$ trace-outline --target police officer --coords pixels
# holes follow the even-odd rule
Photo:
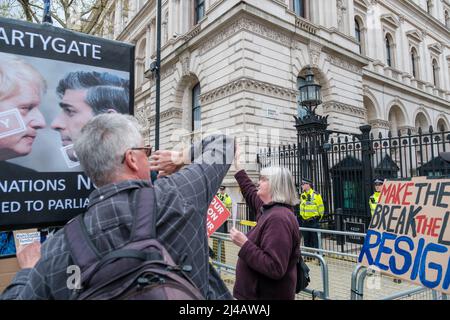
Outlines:
[[[373,181],[375,190],[374,194],[370,196],[369,201],[369,205],[372,217],[374,214],[374,212],[379,200],[380,195],[381,191],[384,181],[383,179],[378,178]]]
[[[300,223],[301,227],[312,228],[319,228],[319,220],[323,217],[324,211],[324,206],[322,198],[320,194],[313,190],[313,186],[312,181],[307,179],[302,179],[302,192],[300,196],[300,203],[299,207]],[[307,247],[318,248],[318,237],[317,232],[302,232],[304,239],[304,245]]]

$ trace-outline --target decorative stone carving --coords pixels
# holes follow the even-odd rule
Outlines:
[[[345,12],[347,9],[344,4],[342,0],[338,0],[336,1],[337,11],[337,18],[338,30],[343,31],[344,23],[344,16]]]
[[[190,53],[188,52],[186,52],[182,55],[181,55],[179,59],[181,63],[182,67],[182,76],[184,76],[189,75],[190,71]]]
[[[374,120],[369,120],[369,125],[371,125],[373,129],[389,129],[390,127],[390,122],[385,120],[379,119],[372,119]]]
[[[260,94],[266,94],[275,97],[283,98],[287,100],[295,101],[297,95],[297,91],[292,89],[274,85],[266,82],[258,81],[248,78],[241,78],[215,89],[209,91],[205,93],[200,96],[200,101],[202,105],[206,104],[222,99],[226,97],[237,93],[241,91],[248,91]]]
[[[184,41],[188,41],[200,33],[201,29],[201,25],[199,24],[197,24],[193,29],[184,35],[183,34],[182,38]]]
[[[268,38],[279,43],[284,44],[291,42],[291,38],[285,34],[277,31],[269,27],[256,22],[247,18],[240,18],[233,23],[228,27],[218,33],[216,37],[212,38],[203,45],[200,50],[201,54],[204,54],[205,52],[221,43],[226,39],[241,30],[247,30]]]
[[[142,126],[145,127],[147,126],[148,117],[147,116],[148,112],[148,108],[142,107],[135,109],[134,115],[135,117]]]
[[[359,67],[351,63],[336,56],[329,55],[328,54],[327,59],[330,63],[334,65],[342,68],[355,73],[362,75],[362,68]]]
[[[323,105],[323,111],[324,113],[329,112],[337,112],[342,114],[346,114],[354,117],[355,116],[363,118],[367,117],[366,116],[366,110],[362,108],[354,106],[347,105],[339,102],[332,101],[330,102],[324,102]]]
[[[161,73],[160,77],[161,81],[167,77],[171,75],[175,72],[176,68],[176,66],[172,64],[168,65],[163,65],[161,69]],[[155,84],[155,77],[154,73],[153,73],[150,78],[150,87],[153,87]]]
[[[295,22],[297,27],[307,32],[312,34],[316,34],[318,28],[314,25],[308,21],[300,17],[296,16],[296,20]]]
[[[182,109],[174,107],[173,107],[169,109],[161,112],[160,115],[160,121],[162,121],[173,118],[181,119],[182,117]],[[155,115],[153,114],[149,119],[150,126],[151,125],[155,123]]]

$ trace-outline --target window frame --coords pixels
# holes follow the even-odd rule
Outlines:
[[[205,0],[194,0],[194,25],[198,24],[205,16]],[[201,13],[202,13],[201,17],[198,10],[202,9]]]
[[[293,9],[294,13],[298,16],[306,19],[306,12],[305,8],[306,8],[305,4],[305,0],[293,0]]]
[[[390,38],[393,38],[387,33],[385,36],[385,42],[386,58],[386,62],[389,67],[393,67],[392,50],[392,44]]]
[[[191,129],[193,132],[201,128],[201,106],[200,101],[201,89],[200,82],[197,83],[197,84],[193,86],[192,91],[192,98],[191,113],[192,111],[191,118]],[[197,126],[195,126],[196,122],[195,116],[198,111],[200,118],[198,122],[200,124]]]

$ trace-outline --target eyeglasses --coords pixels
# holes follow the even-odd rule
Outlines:
[[[143,146],[145,147],[135,147],[127,149],[127,150],[124,154],[123,158],[121,162],[123,164],[126,158],[126,152],[129,150],[144,150],[145,154],[146,154],[147,158],[150,157],[150,156],[152,152],[152,146],[148,145]]]

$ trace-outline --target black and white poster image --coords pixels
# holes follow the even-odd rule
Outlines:
[[[63,224],[86,207],[88,194],[95,188],[82,171],[72,145],[85,124],[97,114],[109,112],[132,114],[134,46],[94,37],[46,25],[40,25],[8,19],[0,18],[0,226],[0,230],[11,230],[23,228]],[[11,254],[11,248],[0,243],[0,256]],[[7,237],[3,234],[0,240],[5,242]]]

